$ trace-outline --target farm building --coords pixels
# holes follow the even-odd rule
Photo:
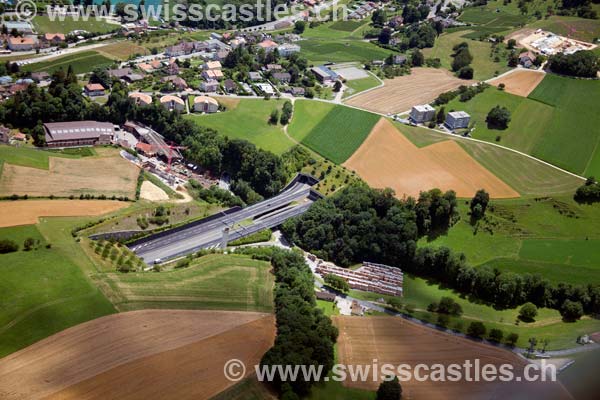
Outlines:
[[[138,142],[135,146],[136,151],[148,157],[152,157],[156,155],[156,151],[155,151],[153,146],[149,144],[142,142]]]
[[[338,74],[333,71],[327,67],[325,66],[319,66],[311,68],[311,71],[315,76],[319,82],[324,83],[330,83],[334,81],[339,78]]]
[[[423,105],[417,105],[412,107],[410,114],[410,118],[413,122],[418,123],[423,123],[429,121],[433,119],[435,115],[435,109],[428,104]]]
[[[100,84],[96,83],[89,83],[85,85],[84,90],[85,94],[89,97],[102,96],[106,94],[105,92],[105,88]]]
[[[332,274],[341,277],[347,281],[351,289],[361,290],[365,291],[396,296],[402,296],[403,292],[403,274],[400,269],[386,265],[364,262],[360,268],[353,270],[339,267],[331,263],[320,260],[315,271],[322,276]]]
[[[194,98],[194,112],[214,113],[218,111],[219,107],[219,103],[213,98],[206,96],[198,96]]]
[[[100,145],[106,145],[111,143],[114,133],[114,127],[111,123],[91,121],[74,121],[72,122],[46,123],[44,125],[46,143],[48,147],[70,147]]]
[[[137,106],[142,105],[150,105],[152,102],[152,98],[150,95],[142,93],[130,93],[128,97],[134,100]]]
[[[179,97],[171,95],[166,95],[162,97],[161,96],[160,101],[161,105],[170,111],[184,111],[185,109],[185,102]]]
[[[469,124],[470,120],[470,115],[463,111],[454,111],[448,113],[446,117],[445,123],[448,128],[452,130],[467,128]]]

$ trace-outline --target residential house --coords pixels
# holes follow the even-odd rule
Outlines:
[[[470,115],[463,111],[454,111],[448,113],[446,117],[445,124],[448,128],[452,130],[468,128],[470,120]]]
[[[226,79],[223,84],[224,90],[228,93],[233,93],[237,92],[238,87],[236,83],[232,80],[230,79]]]
[[[42,71],[40,72],[32,72],[31,75],[31,79],[37,83],[41,83],[39,82],[50,80],[50,74],[49,76],[48,72]]]
[[[184,100],[179,97],[171,95],[166,95],[162,97],[161,96],[160,101],[161,105],[170,111],[178,111],[180,112],[185,110],[185,104]]]
[[[334,302],[336,298],[336,295],[332,293],[323,291],[317,291],[315,294],[315,295],[318,300],[322,300],[330,302]]]
[[[203,66],[203,70],[220,70],[222,67],[222,65],[220,61],[207,61]]]
[[[404,65],[407,61],[407,57],[404,55],[393,55],[392,58],[392,63],[395,65]]]
[[[283,71],[283,67],[279,64],[267,64],[266,67],[266,71],[271,72]]]
[[[111,69],[107,70],[108,75],[113,78],[120,79],[121,79],[127,75],[132,74],[133,72],[131,68],[127,67],[125,68],[115,69]]]
[[[127,96],[130,98],[134,101],[136,105],[140,106],[144,106],[152,104],[152,98],[150,95],[143,93],[133,92],[135,93],[131,93]]]
[[[136,67],[145,73],[149,74],[150,73],[154,72],[154,68],[148,63],[140,63],[136,65]]]
[[[287,72],[277,72],[272,74],[272,77],[276,80],[282,83],[289,83],[291,79],[291,74],[290,74]]]
[[[200,90],[204,92],[211,93],[216,92],[219,86],[219,84],[217,80],[211,79],[212,80],[202,81],[200,85]]]
[[[423,105],[417,105],[412,107],[410,114],[410,118],[413,122],[418,123],[423,123],[429,121],[433,119],[435,115],[435,109],[428,104]]]
[[[184,55],[191,54],[194,50],[195,46],[193,42],[182,41],[178,44],[170,46],[165,49],[165,55],[168,57],[176,57]]]
[[[9,84],[13,82],[13,78],[11,76],[7,75],[0,77],[0,85],[5,85]]]
[[[213,98],[206,96],[198,96],[194,98],[194,105],[193,107],[195,112],[214,113],[218,111],[219,107],[219,103]]]
[[[206,70],[202,72],[201,76],[206,80],[219,80],[223,78],[224,76],[221,70]]]
[[[242,37],[238,37],[233,39],[229,42],[232,48],[234,49],[245,45],[246,43],[246,39]]]
[[[389,26],[393,28],[397,28],[403,25],[403,17],[399,15],[396,16],[392,17],[388,22],[388,26]]]
[[[174,61],[176,60],[170,60],[168,66],[167,64],[166,72],[167,74],[172,75],[178,75],[180,71],[178,64]]]
[[[178,76],[173,75],[169,76],[168,76],[161,79],[161,82],[165,83],[169,82],[173,84],[174,88],[178,91],[182,91],[188,88],[188,85],[186,81],[182,78]]]
[[[275,42],[269,39],[266,39],[259,43],[258,44],[259,47],[263,49],[268,53],[273,51],[274,50],[278,47],[278,44]]]
[[[135,146],[135,150],[139,153],[144,155],[148,157],[152,157],[156,155],[157,153],[155,149],[155,147],[150,144],[142,142],[137,142]]]
[[[220,61],[218,62],[223,62],[226,58],[230,52],[229,50],[220,50],[215,53],[215,60]]]
[[[270,84],[266,83],[257,83],[255,86],[265,95],[274,95],[275,93],[274,89]]]
[[[18,32],[24,34],[30,34],[34,33],[33,27],[32,26],[30,22],[24,21],[2,21],[1,25],[5,26],[8,32],[10,32],[14,29]]]
[[[530,51],[522,52],[519,56],[519,64],[526,68],[530,68],[532,67],[536,57],[535,54]]]
[[[121,80],[127,83],[131,83],[139,81],[144,79],[144,75],[134,73],[126,75]]]
[[[43,43],[46,45],[51,46],[55,46],[65,42],[65,35],[61,33],[45,33],[42,38]]]
[[[106,94],[105,89],[102,84],[94,83],[89,83],[85,85],[84,90],[85,94],[89,97],[103,96]]]
[[[300,52],[301,48],[300,46],[296,44],[287,43],[283,44],[282,44],[277,47],[279,54],[283,57],[288,57],[292,54]]]
[[[254,71],[250,71],[252,72],[249,72],[249,76],[250,80],[254,82],[263,80],[262,79],[262,75],[258,72]]]
[[[21,132],[15,132],[17,133],[13,134],[12,139],[14,140],[23,142],[26,141],[27,137],[27,135]]]
[[[36,38],[28,36],[24,37],[14,37],[10,36],[7,40],[8,48],[14,51],[28,51],[32,50],[36,47],[38,43]]]
[[[301,97],[305,95],[305,88],[301,87],[293,87],[289,89],[289,93],[296,97]]]

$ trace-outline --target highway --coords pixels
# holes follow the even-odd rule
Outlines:
[[[221,216],[208,218],[205,222],[193,224],[187,227],[173,229],[172,233],[164,232],[141,239],[128,246],[133,251],[149,265],[159,259],[162,261],[181,256],[203,249],[217,247],[221,243],[224,229],[229,227],[229,241],[233,241],[264,229],[271,228],[279,225],[289,218],[299,215],[306,211],[319,196],[316,192],[311,190],[314,178],[307,179],[306,175],[298,175],[279,195],[239,210],[228,213],[221,212]]]

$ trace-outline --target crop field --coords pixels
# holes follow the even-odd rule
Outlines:
[[[340,164],[348,159],[364,141],[379,118],[378,115],[344,106],[336,105],[307,133],[299,132],[302,138],[301,142],[319,154],[335,163]],[[293,117],[301,119],[305,117],[300,113],[296,113]],[[293,133],[293,137],[298,137]]]
[[[118,273],[106,274],[103,278],[111,288],[107,294],[120,310],[131,310],[149,308],[221,309],[226,310],[261,311],[270,312],[273,307],[272,289],[273,285],[273,277],[270,273],[270,266],[268,262],[253,260],[244,256],[215,254],[205,256],[193,261],[190,267],[157,273],[134,273],[122,274]]]
[[[132,200],[135,196],[137,180],[139,169],[119,155],[118,150],[105,148],[98,148],[94,150],[99,155],[90,157],[76,158],[53,157],[46,152],[38,154],[31,150],[25,151],[21,157],[19,149],[10,149],[16,153],[3,164],[2,173],[0,177],[0,194],[5,195],[13,194],[35,196],[77,196],[85,194],[128,197]],[[48,161],[48,169],[17,165],[11,165],[11,159],[23,164],[42,166]]]
[[[526,97],[532,92],[545,77],[545,73],[537,70],[521,69],[516,69],[506,75],[488,82],[495,86],[502,84],[506,85],[504,91],[516,95]]]
[[[338,347],[340,362],[345,365],[371,365],[375,358],[380,366],[384,363],[394,365],[407,364],[413,366],[420,364],[462,364],[467,360],[480,359],[482,364],[493,364],[497,366],[504,363],[513,365],[515,372],[521,371],[526,362],[509,351],[449,335],[399,318],[383,317],[358,318],[354,317],[335,317],[335,322],[340,332]],[[420,381],[414,379],[402,383],[403,395],[412,398],[457,398],[468,397],[474,399],[497,397],[509,398],[511,393],[523,395],[535,389],[541,390],[545,389],[552,393],[564,390],[560,385],[544,383],[537,385],[510,383],[499,383],[468,381],[464,379],[455,382],[430,380]],[[368,378],[365,382],[345,382],[344,386],[376,390],[379,382]]]
[[[71,66],[76,74],[88,73],[97,67],[109,67],[114,61],[102,55],[95,51],[83,51],[76,53],[58,57],[50,60],[33,63],[22,66],[20,70],[27,72],[37,72],[44,71],[50,74],[62,68],[66,72],[69,66]]]
[[[490,42],[485,42],[468,39],[469,34],[477,32],[460,30],[458,31],[444,33],[438,37],[433,48],[423,50],[423,54],[427,57],[434,58],[440,58],[442,67],[451,70],[453,47],[462,42],[467,42],[469,46],[469,50],[473,57],[473,61],[471,65],[474,71],[474,78],[477,80],[483,80],[491,78],[510,69],[507,65],[506,59],[501,56],[499,62],[494,62],[494,57],[490,55],[492,47]]]
[[[268,314],[240,312],[169,310],[145,310],[118,314],[83,323],[52,336],[4,359],[0,375],[0,392],[13,394],[21,398],[81,399],[102,398],[182,398],[186,397],[209,398],[234,384],[225,378],[221,368],[202,368],[209,365],[221,365],[231,358],[237,358],[250,365],[257,363],[273,342],[275,333],[274,317]]]
[[[401,198],[405,196],[418,196],[420,191],[438,188],[445,190],[455,190],[458,197],[472,197],[478,189],[484,188],[495,198],[519,197],[518,193],[479,164],[454,141],[445,141],[419,149],[401,134],[391,122],[382,118],[362,145],[343,165],[349,169],[356,171],[370,186],[378,188],[390,187],[395,190],[397,196]]]
[[[412,68],[412,74],[384,80],[384,86],[352,98],[347,101],[347,104],[370,110],[376,112],[387,114],[405,112],[415,105],[428,103],[436,98],[440,93],[455,89],[461,85],[468,85],[473,83],[473,81],[461,80],[453,76],[450,72],[443,69],[423,68]]]
[[[521,273],[527,272],[540,274],[553,283],[567,282],[575,284],[586,284],[600,279],[600,263],[597,250],[600,239],[600,205],[578,205],[570,197],[542,198],[500,201],[495,199],[486,220],[475,226],[470,225],[467,206],[460,206],[461,220],[449,230],[448,234],[435,239],[431,244],[448,246],[456,251],[463,252],[472,265],[489,265],[500,270],[508,270]]]
[[[306,100],[296,100],[294,104],[294,115],[287,130],[293,138],[301,142],[316,126],[323,119],[335,108],[334,104],[325,102]]]
[[[75,30],[84,30],[92,33],[103,34],[118,30],[119,28],[119,24],[113,24],[91,18],[86,21],[80,20],[76,21],[71,17],[63,17],[61,22],[57,17],[55,21],[51,21],[48,16],[42,16],[38,15],[32,21],[38,33],[60,33],[67,34]]]
[[[37,249],[0,255],[0,270],[2,274],[0,285],[3,306],[0,311],[0,358],[46,337],[69,327],[95,318],[116,312],[114,307],[88,279],[82,271],[92,267],[88,259],[78,251],[79,246],[70,235],[71,227],[86,219],[52,219],[42,219],[41,224],[6,228],[0,228],[0,237],[15,240],[22,246],[22,241],[28,237],[41,241]],[[52,248],[46,248],[47,243]],[[4,221],[4,215],[0,219]]]
[[[141,55],[146,55],[150,52],[144,47],[138,45],[134,43],[127,41],[121,41],[121,42],[110,44],[96,49],[96,51],[105,56],[109,58],[113,58],[124,61],[134,56]]]
[[[279,100],[247,99],[229,99],[217,97],[218,102],[224,101],[228,109],[220,113],[205,115],[198,115],[190,114],[185,116],[199,125],[212,128],[233,139],[245,139],[259,147],[280,155],[295,144],[286,137],[280,124],[274,125],[268,123],[271,112],[275,109],[281,110],[284,101]]]

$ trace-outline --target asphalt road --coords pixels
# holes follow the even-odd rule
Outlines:
[[[219,217],[185,229],[175,231],[171,234],[154,238],[150,237],[141,243],[129,245],[132,250],[147,263],[152,263],[158,259],[164,260],[188,254],[199,250],[218,246],[221,242],[224,228],[229,228],[229,241],[250,235],[263,229],[272,228],[279,225],[289,218],[299,215],[306,211],[314,201],[310,198],[311,190],[311,185],[298,181],[275,197],[257,203],[230,214],[223,214]]]

